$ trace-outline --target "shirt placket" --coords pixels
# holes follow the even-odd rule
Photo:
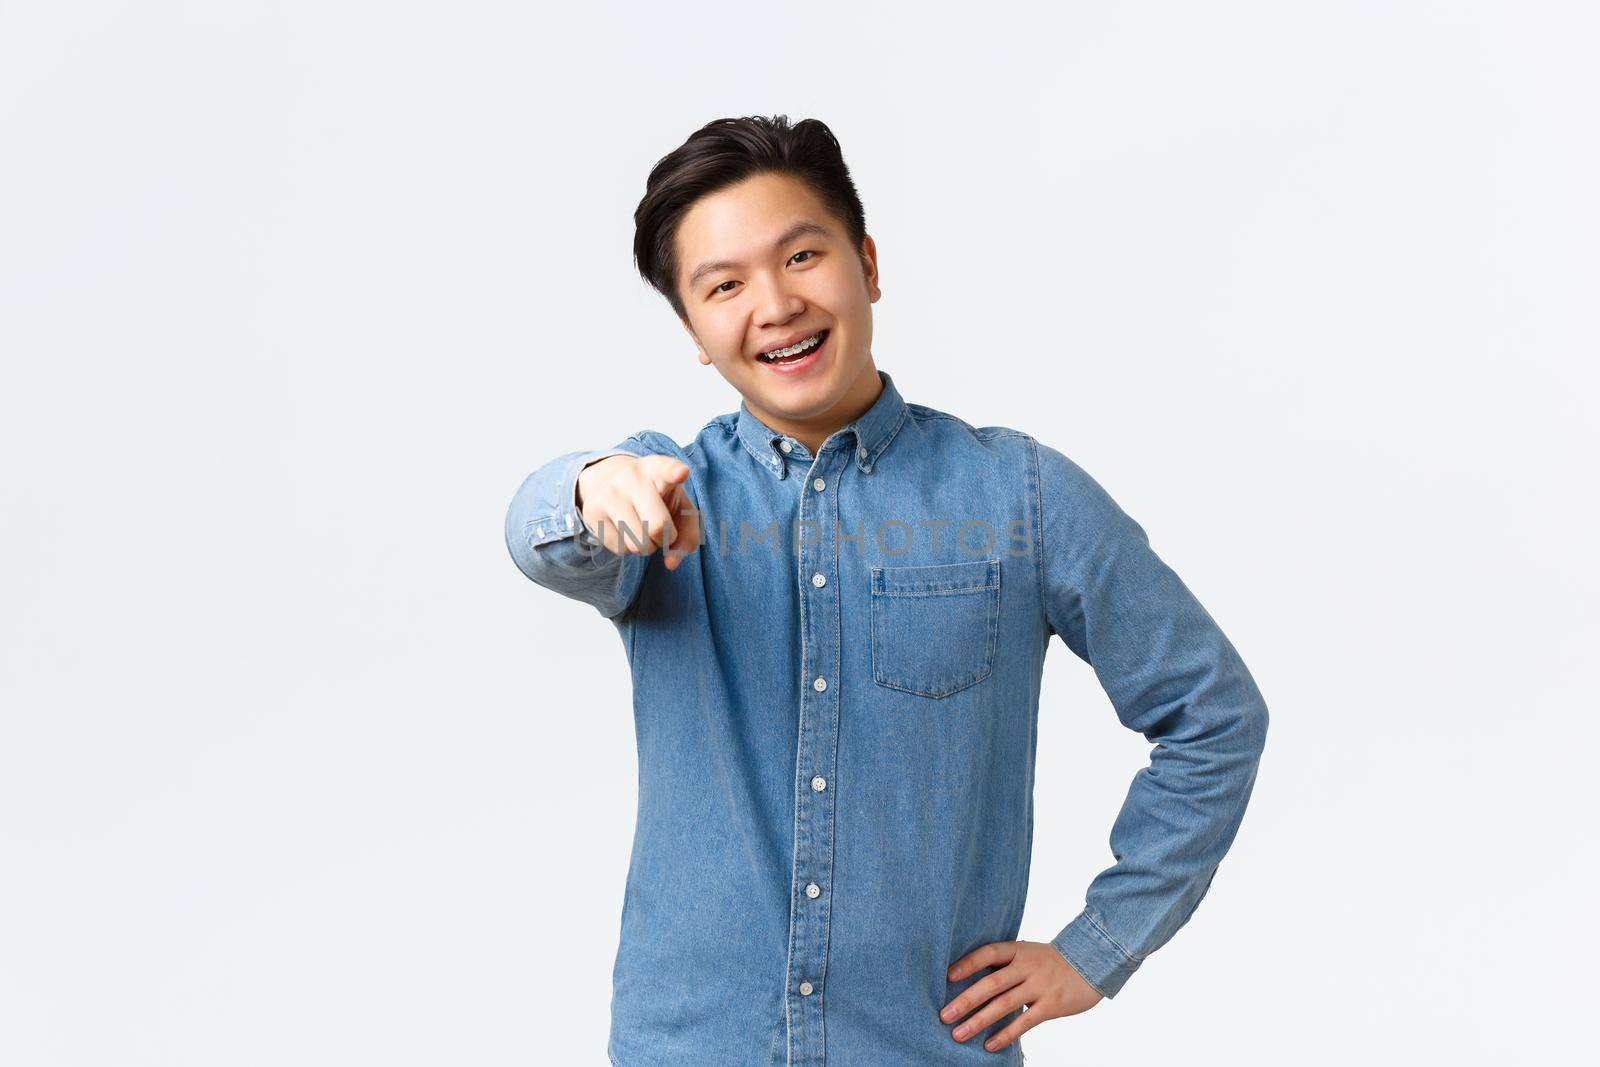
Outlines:
[[[786,1000],[791,1043],[789,1067],[825,1067],[824,1004],[833,877],[837,755],[841,687],[839,683],[841,602],[837,585],[838,558],[833,546],[838,457],[849,454],[830,448],[816,458],[806,476],[798,511],[796,551],[800,584],[802,684],[798,746],[794,864],[791,880],[791,925]]]

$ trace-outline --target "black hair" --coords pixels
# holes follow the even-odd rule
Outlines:
[[[715,119],[694,132],[683,144],[659,160],[648,175],[646,192],[635,211],[634,260],[643,279],[667,299],[680,318],[688,320],[677,282],[676,232],[683,217],[700,198],[759,174],[787,174],[806,183],[841,224],[859,255],[866,232],[864,211],[835,135],[818,119],[805,119],[791,125],[785,115]]]

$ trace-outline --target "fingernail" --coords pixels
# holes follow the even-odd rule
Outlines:
[[[966,1025],[963,1025],[956,1028],[954,1032],[954,1037],[959,1040],[968,1036],[970,1032],[970,1028]]]
[[[951,1020],[956,1014],[954,1008],[946,1008],[941,1013],[941,1018],[946,1021]]]
[[[997,1050],[999,1046],[998,1039],[993,1039],[988,1041],[985,1046],[987,1050],[992,1052]]]

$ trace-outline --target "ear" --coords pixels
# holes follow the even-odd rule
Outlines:
[[[680,316],[680,323],[693,341],[698,352],[698,356],[699,362],[703,365],[711,365],[712,362],[687,319]]]
[[[875,243],[870,235],[864,235],[860,254],[866,287],[869,297],[869,302],[875,303],[881,298],[881,291],[878,284],[878,278],[877,255]]]

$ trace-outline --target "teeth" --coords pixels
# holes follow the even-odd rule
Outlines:
[[[775,350],[764,354],[762,358],[769,360],[788,357],[804,352],[819,343],[820,331],[819,334],[805,340],[787,348]]]

